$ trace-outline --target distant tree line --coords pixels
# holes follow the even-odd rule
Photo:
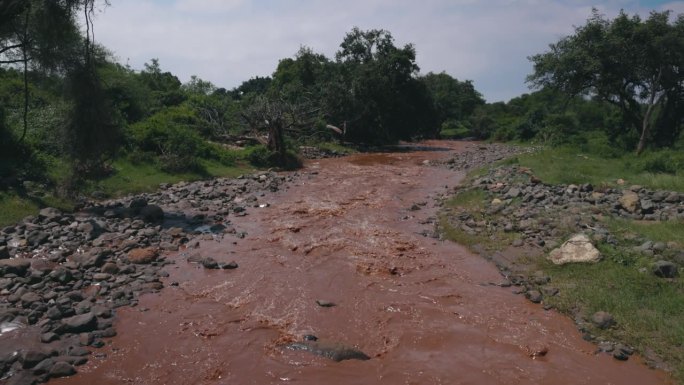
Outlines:
[[[136,162],[152,162],[164,171],[177,172],[199,168],[201,158],[234,163],[234,155],[226,149],[225,143],[259,143],[250,156],[258,165],[284,163],[295,145],[328,141],[375,144],[438,137],[533,141],[554,145],[581,140],[589,132],[601,132],[619,149],[675,145],[681,137],[684,112],[684,17],[672,18],[668,12],[654,13],[646,20],[622,13],[611,21],[595,12],[575,33],[551,45],[549,51],[530,58],[535,68],[528,80],[535,91],[505,102],[486,103],[471,81],[457,79],[443,72],[420,75],[414,45],[397,46],[390,32],[381,29],[363,30],[355,28],[345,35],[333,59],[302,46],[293,57],[280,60],[271,76],[250,78],[234,89],[221,88],[194,75],[185,85],[154,58],[139,71],[119,63],[105,47],[95,44],[91,19],[94,7],[109,4],[92,0],[7,0],[0,2],[0,179],[19,180],[43,177],[57,166],[67,164],[74,185],[81,178],[106,174],[113,159],[124,157]],[[77,25],[77,14],[86,22],[84,34]]]

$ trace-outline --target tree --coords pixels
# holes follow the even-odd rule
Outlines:
[[[326,93],[326,109],[335,121],[342,121],[346,123],[346,138],[353,141],[361,141],[384,143],[410,139],[421,136],[435,136],[438,132],[432,100],[426,86],[416,78],[419,68],[415,61],[416,51],[410,43],[401,48],[395,47],[392,35],[386,30],[374,30],[362,31],[355,27],[343,40],[336,55],[336,79],[329,89],[335,91]]]
[[[419,79],[427,86],[434,102],[434,106],[440,126],[446,122],[451,121],[456,122],[466,120],[471,116],[477,107],[485,104],[485,101],[480,93],[476,91],[472,82],[468,80],[462,82],[452,77],[444,72],[437,74],[431,72]]]
[[[302,127],[306,127],[312,123],[311,117],[312,115],[303,104],[293,104],[286,101],[281,97],[261,95],[254,95],[247,105],[243,109],[241,115],[246,121],[250,128],[255,131],[266,131],[268,134],[266,145],[267,149],[273,154],[275,164],[286,165],[288,158],[285,137],[285,132],[295,133],[301,131]]]
[[[93,27],[92,22],[95,0],[67,0],[55,1],[33,0],[5,0],[0,5],[0,64],[20,64],[23,68],[24,94],[23,129],[21,140],[26,136],[29,99],[28,79],[30,67],[39,68],[45,71],[67,71],[67,67],[80,50],[84,50],[84,57],[88,60],[92,46]],[[83,9],[86,26],[85,40],[82,39],[75,20],[75,13]],[[104,0],[104,4],[109,5],[108,0]]]
[[[655,134],[677,137],[682,130],[684,113],[681,108],[684,92],[684,15],[679,15],[674,22],[670,22],[670,12],[652,12],[645,22],[637,15],[631,17],[622,12],[613,20],[606,19],[595,10],[584,26],[577,27],[574,34],[550,45],[550,51],[530,57],[534,65],[534,73],[528,76],[528,81],[534,89],[549,86],[572,95],[591,95],[618,107],[629,126],[638,136],[636,152],[641,153]]]

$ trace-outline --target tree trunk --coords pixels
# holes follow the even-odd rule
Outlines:
[[[269,133],[268,144],[267,148],[271,151],[277,154],[278,157],[282,159],[285,154],[285,147],[283,129],[282,125],[277,122],[273,122],[269,127]]]
[[[24,33],[22,45],[22,52],[24,68],[23,69],[24,102],[23,115],[23,131],[20,140],[22,143],[27,133],[28,121],[29,88],[28,87],[28,59],[27,52],[28,40],[28,36],[29,18],[31,10],[31,6],[30,1],[26,12],[24,28]]]
[[[651,118],[655,105],[659,101],[660,97],[658,95],[658,89],[662,73],[662,67],[658,72],[658,73],[656,78],[652,84],[651,93],[650,95],[647,109],[642,121],[642,129],[640,138],[637,146],[636,153],[638,156],[642,153],[645,147],[647,137],[649,133],[650,127]]]

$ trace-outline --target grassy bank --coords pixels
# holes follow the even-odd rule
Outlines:
[[[112,164],[113,170],[110,175],[102,179],[86,181],[80,188],[82,194],[90,195],[96,192],[98,196],[111,197],[117,197],[135,193],[155,191],[161,183],[176,183],[182,181],[191,181],[221,177],[233,177],[252,172],[256,169],[246,161],[240,160],[232,164],[226,164],[213,160],[200,160],[201,168],[196,171],[188,171],[180,173],[171,173],[162,171],[153,163],[134,163],[124,158],[116,161]],[[16,222],[29,215],[35,215],[42,207],[56,207],[68,212],[73,209],[73,203],[69,200],[56,197],[55,191],[50,189],[30,192],[13,190],[0,192],[0,226],[8,225]],[[54,172],[54,175],[58,178],[65,173]],[[55,185],[61,182],[55,180]]]
[[[596,340],[619,341],[635,348],[639,354],[656,363],[661,360],[671,369],[675,380],[684,383],[684,283],[682,276],[672,279],[659,278],[652,273],[653,261],[660,259],[670,260],[683,266],[684,259],[684,223],[677,219],[663,222],[634,220],[598,215],[598,223],[609,231],[613,239],[596,239],[595,243],[602,255],[602,260],[595,264],[572,264],[556,266],[545,259],[547,250],[531,248],[519,263],[520,273],[532,276],[540,271],[551,278],[550,285],[559,289],[558,295],[544,297],[543,302],[569,315],[582,314],[586,321],[597,311],[606,311],[613,315],[617,325],[605,330],[599,329],[586,322],[588,334],[595,336]],[[591,183],[597,190],[606,187],[624,187],[637,184],[653,190],[684,191],[684,175],[659,163],[663,158],[678,162],[679,157],[670,151],[654,152],[637,159],[633,154],[600,156],[576,147],[546,148],[537,153],[503,161],[498,164],[518,164],[529,169],[546,184],[578,184]],[[493,197],[485,190],[475,188],[463,190],[446,202],[440,222],[444,237],[475,250],[505,250],[519,234],[515,232],[473,233],[449,222],[449,216],[468,211],[475,221],[496,220],[500,222],[506,218],[483,214]],[[639,247],[645,240],[667,244],[667,249],[653,256],[639,251]],[[486,173],[487,167],[470,173],[465,184]],[[566,239],[577,230],[567,229],[561,238]],[[516,209],[520,203],[514,200],[506,204]],[[557,214],[560,218],[565,214],[560,206]],[[624,185],[618,185],[618,179],[624,179]],[[596,213],[587,212],[581,215],[591,216]]]
[[[684,169],[677,164],[681,163],[684,167],[684,155],[677,151],[663,151],[646,153],[639,157],[631,153],[618,156],[602,156],[584,148],[567,146],[568,147],[548,148],[534,154],[517,157],[516,161],[522,166],[531,168],[538,177],[546,183],[555,184],[577,184],[590,183],[596,187],[620,187],[619,180],[622,180],[623,186],[640,185],[650,189],[684,191],[684,176],[680,170]]]

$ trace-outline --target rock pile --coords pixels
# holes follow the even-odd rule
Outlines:
[[[539,150],[534,147],[519,147],[502,144],[494,143],[492,144],[472,144],[464,151],[445,161],[441,162],[444,167],[455,170],[468,170],[479,167],[522,154],[533,153]]]
[[[470,234],[492,234],[498,232],[517,234],[512,246],[526,245],[546,248],[550,250],[556,248],[567,234],[585,233],[594,242],[605,242],[617,244],[617,240],[603,225],[601,217],[613,217],[651,221],[684,220],[684,194],[667,191],[651,191],[635,185],[625,190],[608,188],[597,191],[591,184],[575,185],[554,185],[544,184],[527,169],[514,165],[495,167],[488,174],[473,181],[472,185],[462,187],[466,189],[479,189],[485,191],[488,197],[481,212],[459,211],[450,216],[452,225]],[[632,250],[649,255],[664,255],[678,260],[680,250],[673,244],[656,243],[636,237],[632,240],[640,245]]]
[[[35,348],[36,341],[26,341],[26,346],[0,350],[0,378],[9,377],[10,383],[34,383],[75,373],[75,366],[85,363],[91,350],[104,345],[103,338],[114,337],[113,318],[116,307],[136,305],[139,294],[158,291],[164,287],[161,278],[169,275],[161,268],[169,263],[163,257],[164,251],[175,251],[184,245],[191,245],[200,239],[222,237],[226,234],[245,236],[230,225],[229,215],[243,216],[249,207],[260,207],[259,198],[267,191],[277,191],[287,181],[296,178],[297,174],[284,177],[271,172],[234,179],[223,179],[161,186],[159,192],[90,204],[77,213],[65,213],[53,208],[42,209],[37,216],[28,217],[18,224],[0,229],[0,336],[17,328],[35,329],[43,346]],[[210,257],[201,263],[209,268],[235,269],[237,262],[208,266]]]

